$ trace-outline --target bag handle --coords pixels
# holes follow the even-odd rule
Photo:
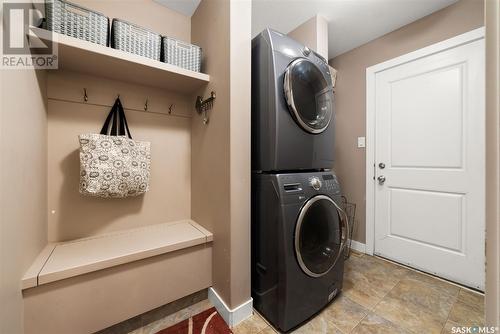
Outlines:
[[[127,135],[129,139],[132,139],[132,137],[129,129],[127,120],[125,114],[124,109],[119,98],[117,98],[118,102],[118,107],[117,107],[120,117],[120,127],[119,131],[121,135]]]
[[[100,132],[100,134],[105,135],[107,135],[110,122],[114,119],[114,116],[116,112],[117,100],[116,100],[104,123],[104,124]]]
[[[108,135],[115,136],[128,136],[128,138],[132,139],[128,125],[123,107],[118,96],[110,112],[107,117],[101,130],[100,134],[104,135]],[[112,122],[111,129],[110,126],[111,121]]]

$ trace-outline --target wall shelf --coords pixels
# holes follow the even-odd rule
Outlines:
[[[163,88],[171,91],[185,94],[192,93],[210,81],[209,75],[184,69],[176,66],[100,45],[42,29],[30,26],[29,38],[38,38],[44,41],[54,40],[58,47],[58,63],[59,69],[73,71],[148,86]]]
[[[65,242],[49,244],[40,254],[31,267],[24,276],[22,280],[22,288],[26,289],[104,269],[199,245],[210,243],[213,239],[212,233],[190,219],[160,224],[150,225],[145,227],[104,234]]]

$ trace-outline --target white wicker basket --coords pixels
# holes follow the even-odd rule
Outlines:
[[[58,33],[106,46],[108,45],[109,19],[101,13],[93,11],[75,4],[61,0],[46,1],[46,17],[47,29]]]
[[[161,36],[158,34],[147,29],[125,21],[117,19],[113,19],[111,33],[111,45],[113,48],[128,52],[160,61],[161,49]]]
[[[202,49],[198,46],[192,44],[186,43],[176,39],[169,37],[163,36],[163,62],[178,66],[193,71],[200,72],[201,66]]]

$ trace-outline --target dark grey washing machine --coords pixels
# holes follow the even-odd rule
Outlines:
[[[270,174],[253,174],[252,209],[252,293],[255,308],[278,329],[286,332],[301,324],[326,306],[342,288],[344,260],[343,253],[348,237],[348,223],[346,215],[340,207],[340,188],[335,175],[330,172]]]
[[[334,97],[330,69],[325,59],[301,44],[285,35],[267,28],[252,40],[252,171],[307,170],[329,168],[333,167],[334,149]]]

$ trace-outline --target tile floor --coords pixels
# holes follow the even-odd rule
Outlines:
[[[392,333],[411,334],[430,334],[451,333],[452,326],[481,326],[484,322],[483,296],[435,278],[405,268],[375,257],[354,253],[346,262],[343,292],[323,311],[301,327],[292,332],[299,334],[345,334],[349,333],[362,334]],[[174,313],[147,323],[143,320],[143,326],[132,331],[128,334],[153,334],[213,306],[207,300],[203,300]],[[277,333],[257,312],[251,317],[232,329],[235,334],[272,334]]]
[[[423,274],[405,268],[375,257],[353,253],[351,257],[346,263],[343,292],[322,312],[294,332],[298,334],[307,333],[315,334],[324,333],[342,334],[353,333],[359,334],[396,333],[420,334],[425,333],[433,334],[450,333],[453,326],[484,326],[484,299],[481,295]],[[256,313],[252,317],[233,329],[234,334],[268,334],[277,333]]]

